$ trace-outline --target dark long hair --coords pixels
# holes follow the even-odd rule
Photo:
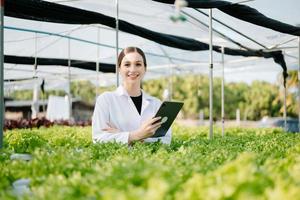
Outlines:
[[[121,63],[123,59],[125,56],[126,55],[129,53],[135,52],[139,53],[142,57],[144,62],[144,66],[147,67],[147,65],[146,58],[144,53],[140,48],[136,47],[127,47],[123,49],[120,53],[118,57],[118,67],[122,66],[121,65]]]

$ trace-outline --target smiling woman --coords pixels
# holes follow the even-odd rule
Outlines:
[[[116,91],[103,93],[97,98],[92,121],[92,135],[94,142],[120,142],[126,144],[130,144],[134,141],[154,142],[159,140],[163,143],[170,144],[171,140],[171,131],[170,129],[164,137],[156,138],[151,138],[157,129],[161,126],[160,117],[153,117],[161,104],[160,100],[149,95],[141,89],[141,83],[146,71],[147,64],[145,55],[143,51],[136,47],[127,47],[120,52],[118,59],[119,72],[122,78],[122,85],[118,87]]]
[[[129,85],[133,83],[133,81],[139,81],[141,84],[142,78],[143,78],[146,71],[147,64],[146,59],[144,52],[140,49],[135,47],[128,47],[121,51],[121,52],[118,58],[118,61],[119,71],[123,80],[123,84],[127,85],[126,88],[130,87]],[[138,88],[141,86],[136,85],[135,91],[139,93],[140,93],[140,89]],[[140,94],[128,94],[131,96],[140,96]],[[131,69],[131,67],[135,68],[136,69]]]

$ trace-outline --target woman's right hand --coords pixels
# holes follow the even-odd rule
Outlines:
[[[161,121],[157,122],[157,121],[161,119],[161,117],[156,117],[148,120],[143,123],[138,130],[131,132],[130,131],[129,137],[129,141],[127,142],[131,143],[131,142],[145,139],[154,135],[155,131],[160,127],[162,123]]]

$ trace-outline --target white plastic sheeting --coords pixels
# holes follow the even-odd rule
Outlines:
[[[69,114],[70,110],[68,96],[66,95],[65,97],[57,96],[49,96],[48,100],[46,118],[50,120],[50,121],[59,120],[68,120],[69,118]]]
[[[67,35],[85,40],[97,42],[98,29],[100,34],[99,40],[102,45],[99,49],[99,61],[105,63],[115,63],[115,30],[101,25],[70,25],[41,22],[5,17],[4,44],[4,51],[6,55],[34,56],[37,49],[37,57],[62,58],[68,58],[68,39],[44,34],[37,34],[37,45],[35,50],[35,35],[34,30]],[[149,67],[145,80],[169,75],[168,68],[173,67],[174,74],[195,73],[208,74],[209,51],[192,52],[163,46],[143,38],[125,33],[119,31],[119,47],[123,48],[127,46],[138,46],[146,52]],[[194,20],[187,17],[188,21],[174,23],[169,19],[174,13],[174,6],[155,2],[148,0],[119,0],[119,18],[154,31],[192,38],[208,43],[208,29]],[[297,69],[298,53],[297,38],[293,36],[250,24],[227,15],[214,8],[214,17],[257,41],[270,49],[278,48],[284,50],[288,69]],[[257,58],[246,58],[238,56],[225,56],[225,75],[227,81],[245,81],[249,82],[254,79],[263,79],[274,83],[282,71],[281,67],[271,59]],[[246,4],[256,9],[267,16],[292,25],[300,24],[300,2],[296,0],[288,0],[283,3],[279,0],[250,1]],[[67,90],[66,82],[68,71],[67,67],[53,66],[39,66],[37,72],[38,80],[45,79],[45,89],[59,88]],[[109,0],[50,0],[53,2],[97,12],[114,17],[116,14],[115,1]],[[71,40],[71,47],[70,58],[91,61],[97,61],[97,45]],[[5,64],[4,79],[15,79],[32,77],[33,71],[33,66]],[[246,46],[256,49],[263,48],[216,22],[213,22],[213,27],[229,37]],[[71,75],[71,80],[89,80],[96,84],[96,72],[72,68]],[[25,88],[25,84],[31,89],[34,82],[28,81],[14,83],[5,82],[5,90],[9,90]],[[115,74],[100,74],[98,79],[101,86],[115,84]],[[214,76],[221,76],[221,54],[214,52]],[[213,43],[227,47],[238,48],[235,44],[227,41],[214,33]],[[190,8],[184,8],[184,11],[195,17],[208,25],[208,18]],[[28,29],[28,31],[13,30],[12,28]],[[207,14],[209,10],[202,10]],[[167,56],[171,57],[171,63]]]

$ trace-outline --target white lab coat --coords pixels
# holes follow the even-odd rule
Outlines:
[[[127,92],[123,86],[119,86],[116,91],[110,92],[105,92],[100,95],[97,99],[92,119],[92,134],[93,142],[112,142],[114,141],[126,144],[128,144],[129,131],[130,132],[138,129],[143,122],[151,118],[155,115],[161,104],[161,101],[158,99],[149,95],[142,90],[142,101],[141,116],[138,112],[133,102]],[[162,143],[170,144],[171,140],[171,127],[164,137],[156,138],[148,138],[143,141],[148,142],[152,142],[156,141],[160,139]],[[111,133],[101,130],[108,127],[108,123],[116,128],[121,131],[117,133]]]

